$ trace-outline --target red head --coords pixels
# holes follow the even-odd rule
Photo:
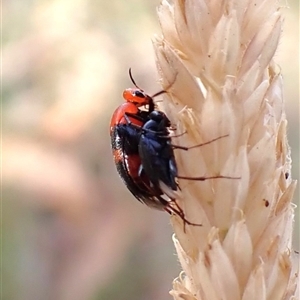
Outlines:
[[[150,105],[154,110],[154,103],[153,98],[166,92],[167,91],[163,90],[157,93],[152,96],[150,96],[143,91],[135,82],[133,78],[131,73],[131,69],[129,69],[129,75],[132,82],[136,88],[129,88],[123,91],[123,97],[127,102],[132,103],[138,107],[145,105]]]
[[[153,102],[153,99],[142,90],[141,89],[129,88],[123,91],[123,98],[128,102],[135,104],[137,107],[150,104],[150,102]]]

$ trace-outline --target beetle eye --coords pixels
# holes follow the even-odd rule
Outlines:
[[[141,98],[145,98],[144,92],[143,94],[141,91],[137,90],[134,92],[134,96],[140,97]]]

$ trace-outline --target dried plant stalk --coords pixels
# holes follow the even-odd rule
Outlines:
[[[291,158],[286,135],[287,123],[284,109],[280,69],[273,61],[282,29],[282,19],[278,2],[274,0],[175,0],[171,3],[164,0],[158,10],[163,36],[155,38],[154,45],[158,68],[164,88],[175,80],[164,100],[163,107],[173,123],[177,125],[177,132],[188,131],[183,136],[173,139],[175,144],[187,146],[206,142],[224,135],[229,135],[207,145],[187,151],[175,150],[180,176],[207,176],[222,175],[242,177],[238,180],[222,179],[207,180],[203,182],[179,181],[181,191],[178,195],[178,201],[189,221],[203,224],[203,227],[187,226],[184,233],[182,220],[177,216],[172,216],[172,223],[175,231],[174,242],[180,262],[184,271],[174,282],[171,294],[175,299],[229,300],[297,299],[297,260],[291,244],[294,215],[294,207],[291,201],[297,183],[291,179]]]

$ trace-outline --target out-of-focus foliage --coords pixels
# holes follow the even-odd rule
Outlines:
[[[138,84],[151,94],[161,88],[156,83],[155,64],[151,41],[152,35],[160,30],[155,15],[155,6],[159,2],[134,0],[127,1],[83,0],[20,1],[12,0],[3,2],[2,73],[3,144],[2,149],[3,190],[2,194],[3,208],[2,215],[3,299],[10,300],[42,299],[46,300],[119,299],[166,299],[172,280],[178,273],[167,215],[150,210],[137,202],[126,189],[117,175],[111,155],[109,133],[109,121],[114,108],[122,102],[122,89],[131,86],[127,73],[130,66]],[[294,178],[298,177],[297,171],[299,163],[299,139],[297,129],[299,118],[299,96],[298,92],[299,72],[297,33],[295,24],[298,19],[295,1],[290,1],[291,10],[285,9],[286,27],[277,56],[283,72],[285,81],[290,140],[294,163]]]

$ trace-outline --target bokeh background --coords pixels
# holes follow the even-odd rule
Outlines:
[[[160,1],[142,0],[3,0],[2,5],[2,143],[2,276],[2,300],[92,300],[125,299],[138,300],[171,299],[168,294],[172,281],[180,271],[171,240],[172,233],[167,214],[150,210],[136,201],[127,190],[117,175],[111,154],[109,132],[109,122],[113,111],[122,101],[122,89],[133,86],[128,77],[128,68],[132,67],[136,82],[150,94],[159,90],[151,40],[154,34],[160,32],[155,10]],[[294,165],[293,178],[299,178],[299,2],[289,0],[290,9],[283,9],[286,19],[281,42],[276,58],[281,65],[285,83],[286,106],[289,123],[289,137]],[[295,247],[299,250],[299,225],[295,225]],[[299,188],[295,197],[296,203],[299,195]]]

